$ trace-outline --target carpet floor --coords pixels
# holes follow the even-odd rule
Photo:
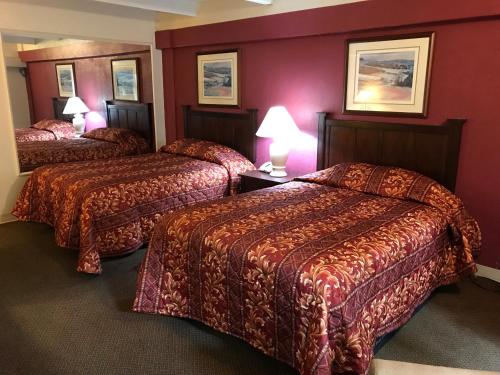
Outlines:
[[[264,355],[238,339],[218,333],[198,323],[182,319],[133,313],[130,309],[134,298],[137,268],[144,254],[143,249],[129,256],[105,261],[101,277],[76,273],[76,252],[55,246],[53,230],[46,225],[14,222],[0,225],[0,374],[122,374],[126,373],[157,374],[296,374],[288,366]],[[377,353],[376,358],[473,369],[500,370],[500,294],[483,290],[467,279],[457,285],[440,288],[409,322],[396,333]]]

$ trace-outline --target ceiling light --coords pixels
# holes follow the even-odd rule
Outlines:
[[[271,5],[273,0],[245,0],[247,1],[255,3],[267,5]]]

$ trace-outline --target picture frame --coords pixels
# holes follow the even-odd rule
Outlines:
[[[115,59],[111,60],[112,83],[113,91],[113,99],[119,101],[139,102],[140,98],[139,84],[140,80],[139,73],[139,58],[134,58],[132,59],[128,58],[126,59]]]
[[[240,82],[239,73],[239,51],[238,49],[220,51],[202,52],[197,53],[197,69],[198,105],[209,106],[240,107],[240,95],[239,86]]]
[[[58,91],[59,97],[63,97],[67,98],[71,97],[76,96],[76,83],[75,74],[74,63],[65,63],[63,64],[55,64],[56,74],[58,87]]]
[[[434,37],[434,32],[428,32],[418,34],[378,37],[367,39],[351,39],[346,41],[345,84],[343,113],[349,114],[378,115],[405,117],[427,117],[427,109]]]

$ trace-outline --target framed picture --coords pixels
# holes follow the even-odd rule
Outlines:
[[[120,59],[111,61],[113,89],[113,94],[114,100],[129,101],[139,101],[139,88],[138,84],[139,80],[138,73],[138,69],[139,59]]]
[[[203,105],[234,106],[239,106],[239,86],[238,63],[238,50],[225,51],[206,53],[197,53],[197,60],[198,98],[198,104]]]
[[[425,117],[427,113],[427,101],[434,33],[417,34],[383,38],[375,38],[368,40],[348,40],[346,50],[346,73],[345,86],[344,113],[356,113],[382,115],[391,115],[415,117]]]
[[[76,82],[74,72],[74,63],[70,63],[66,64],[55,64],[56,69],[56,73],[58,85],[59,95],[61,97],[71,97],[76,96]]]

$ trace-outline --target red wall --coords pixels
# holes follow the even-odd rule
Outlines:
[[[500,49],[500,3],[489,1],[480,2],[441,0],[438,7],[435,1],[408,2],[403,0],[385,0],[358,3],[342,6],[176,30],[157,33],[157,45],[164,48],[164,66],[167,121],[166,125],[167,135],[170,139],[182,135],[182,117],[180,104],[197,104],[196,79],[196,52],[240,47],[241,90],[242,108],[258,108],[260,121],[270,106],[280,104],[286,106],[303,132],[311,136],[305,138],[302,147],[291,152],[287,169],[300,173],[315,170],[315,155],[316,111],[334,112],[340,118],[367,118],[362,116],[342,116],[345,48],[345,40],[351,38],[430,31],[435,31],[435,42],[427,120],[412,119],[368,117],[372,120],[440,124],[447,118],[468,118],[463,133],[457,188],[457,193],[480,224],[483,235],[483,250],[479,263],[493,267],[500,268],[500,153],[500,128],[495,110],[500,98],[500,77],[499,73]],[[257,165],[268,159],[267,141],[259,140]],[[401,22],[413,25],[404,27]]]
[[[76,93],[94,113],[87,115],[87,130],[100,126],[104,126],[106,117],[105,100],[113,100],[113,94],[111,72],[111,60],[119,58],[139,58],[140,80],[140,101],[153,103],[150,51],[137,51],[144,50],[145,46],[138,46],[92,43],[83,43],[74,45],[29,51],[20,53],[21,58],[27,62],[28,72],[28,83],[31,93],[32,122],[36,122],[45,118],[53,118],[52,98],[58,96],[58,89],[55,65],[59,63],[75,63]],[[50,60],[38,61],[49,57]]]

